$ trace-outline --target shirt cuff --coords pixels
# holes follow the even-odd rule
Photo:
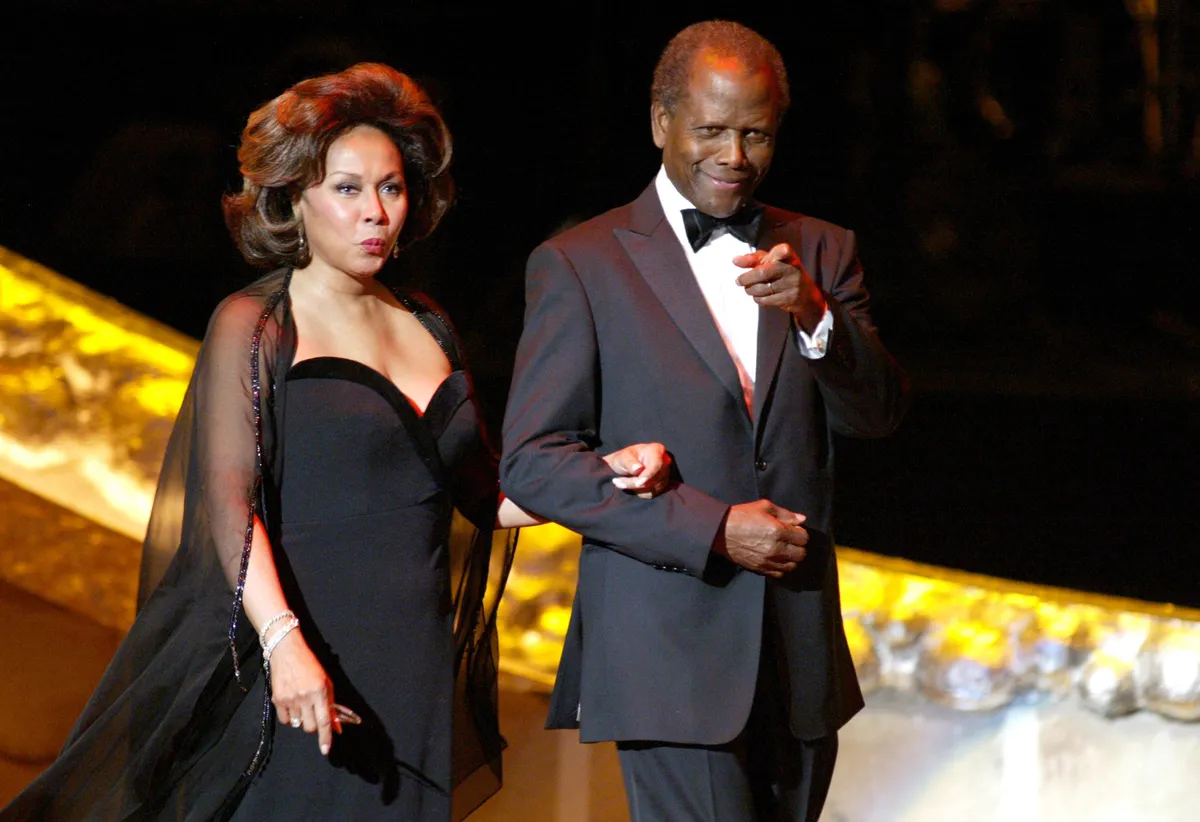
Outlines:
[[[797,325],[796,328],[801,354],[808,359],[818,359],[823,358],[828,348],[829,339],[833,328],[833,316],[831,310],[827,307],[823,316],[811,335],[807,334],[804,330]]]

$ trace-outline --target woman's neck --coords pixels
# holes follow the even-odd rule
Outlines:
[[[332,303],[345,306],[362,305],[368,301],[384,297],[390,292],[373,276],[353,276],[315,260],[303,269],[296,269],[293,273],[291,289],[294,294],[297,289],[308,296],[324,304]]]

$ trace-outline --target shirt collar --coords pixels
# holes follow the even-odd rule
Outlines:
[[[682,210],[695,207],[685,196],[680,193],[668,176],[664,165],[660,169],[655,179],[655,186],[665,217],[685,251],[690,255],[694,253],[688,241],[682,215]]]
[[[697,207],[681,193],[667,175],[664,164],[655,177],[655,186],[665,217],[682,246],[689,257],[695,255],[688,238],[682,214],[683,210]]]

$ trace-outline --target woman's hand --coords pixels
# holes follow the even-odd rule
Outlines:
[[[651,499],[669,488],[671,469],[673,460],[663,444],[655,442],[634,444],[602,457],[610,468],[618,474],[612,481],[618,488],[635,493],[642,499]]]
[[[629,446],[603,457],[608,467],[620,476],[612,478],[613,484],[644,499],[651,499],[669,488],[672,458],[662,443],[642,443]],[[496,521],[496,528],[513,528],[533,526],[544,523],[544,519],[524,511],[511,501],[502,497]]]
[[[292,630],[273,650],[270,663],[272,686],[272,698],[280,723],[310,733],[317,733],[321,754],[329,754],[333,731],[342,732],[341,723],[333,709],[334,700],[333,685],[324,669],[308,646],[299,630]]]

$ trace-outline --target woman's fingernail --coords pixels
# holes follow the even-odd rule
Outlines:
[[[320,746],[321,754],[326,755],[329,753],[330,747],[328,744],[321,744]]]
[[[630,464],[630,472],[636,472],[641,471],[643,467],[641,463],[636,461]]]

